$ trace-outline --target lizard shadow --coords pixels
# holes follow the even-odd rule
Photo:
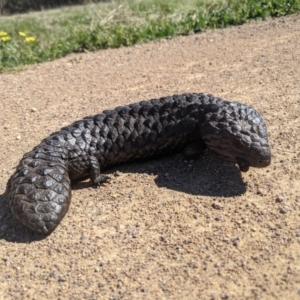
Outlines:
[[[119,172],[126,173],[135,173],[156,175],[155,182],[158,187],[162,187],[198,196],[206,196],[229,197],[241,195],[246,192],[246,185],[243,180],[241,173],[237,166],[231,163],[226,162],[208,154],[204,155],[198,160],[186,160],[181,153],[175,155],[169,156],[149,161],[136,162],[111,168],[104,173],[111,175]],[[72,188],[74,190],[90,187],[90,181],[83,181],[75,184]]]
[[[158,187],[162,187],[194,195],[225,197],[237,196],[246,192],[246,185],[243,180],[239,169],[233,164],[220,160],[209,155],[202,156],[199,160],[187,161],[181,153],[176,155],[170,156],[158,159],[132,163],[119,166],[108,169],[106,173],[112,175],[118,171],[124,173],[130,173],[149,174],[156,175],[155,182]],[[36,233],[28,229],[16,220],[11,211],[8,202],[8,197],[4,192],[0,197],[0,238],[10,242],[25,243],[37,241],[45,239],[48,235]],[[89,187],[91,186],[90,181],[83,181],[72,185],[72,190],[76,190]]]
[[[246,185],[243,180],[240,171],[236,165],[226,162],[209,155],[204,155],[198,160],[186,160],[181,153],[173,156],[164,158],[153,162],[148,162],[142,165],[135,164],[127,167],[126,172],[133,172],[148,173],[157,175],[155,182],[157,186],[198,196],[206,196],[229,197],[241,195],[246,192]]]

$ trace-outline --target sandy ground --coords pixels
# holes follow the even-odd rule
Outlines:
[[[300,118],[300,15],[261,22],[254,22],[241,26],[126,48],[74,55],[52,62],[38,65],[20,73],[0,75],[1,118],[0,125],[2,136],[0,147],[0,299],[300,299],[300,169]],[[272,165],[264,169],[252,169],[242,175],[235,165],[222,162],[208,156],[198,161],[188,162],[180,155],[143,163],[126,165],[107,171],[115,175],[111,183],[97,189],[91,188],[88,181],[74,186],[71,206],[60,226],[48,238],[32,233],[17,222],[10,212],[4,192],[7,180],[23,154],[31,149],[52,132],[78,119],[123,104],[184,92],[203,92],[252,105],[263,114],[268,128],[272,153]]]

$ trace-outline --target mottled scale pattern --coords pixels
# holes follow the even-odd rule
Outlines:
[[[106,110],[99,114],[87,117],[70,125],[50,135],[31,151],[24,155],[7,185],[7,190],[11,209],[16,218],[23,224],[36,232],[49,233],[55,229],[66,213],[70,204],[71,196],[71,181],[76,181],[89,177],[93,185],[97,186],[109,178],[100,172],[109,167],[126,162],[176,153],[183,150],[188,159],[202,154],[205,148],[224,160],[237,163],[242,171],[246,171],[251,167],[264,167],[270,164],[270,152],[266,127],[260,114],[249,106],[235,102],[226,101],[211,95],[197,94],[184,94],[160,98],[119,107],[112,110]]]

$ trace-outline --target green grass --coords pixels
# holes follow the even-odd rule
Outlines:
[[[197,32],[209,28],[220,28],[228,26],[241,24],[250,19],[273,17],[294,13],[300,10],[300,0],[184,0],[124,0],[105,3],[91,4],[83,6],[68,7],[54,10],[7,17],[0,17],[0,32],[4,30],[11,39],[7,41],[3,41],[4,36],[0,37],[0,72],[17,69],[25,65],[52,60],[76,52],[83,52],[112,47],[128,46],[161,38],[165,38]],[[26,42],[25,37],[18,35],[20,31],[26,33],[28,37],[33,37],[37,40],[31,42]]]

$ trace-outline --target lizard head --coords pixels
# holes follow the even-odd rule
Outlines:
[[[271,158],[271,154],[268,142],[268,138],[266,126],[260,114],[251,107],[234,102],[230,102],[224,101],[223,105],[211,104],[205,110],[205,119],[201,126],[201,131],[202,137],[208,148],[217,156],[227,161],[238,164],[240,170],[244,172],[248,171],[249,167],[255,167],[260,168],[270,166]]]

